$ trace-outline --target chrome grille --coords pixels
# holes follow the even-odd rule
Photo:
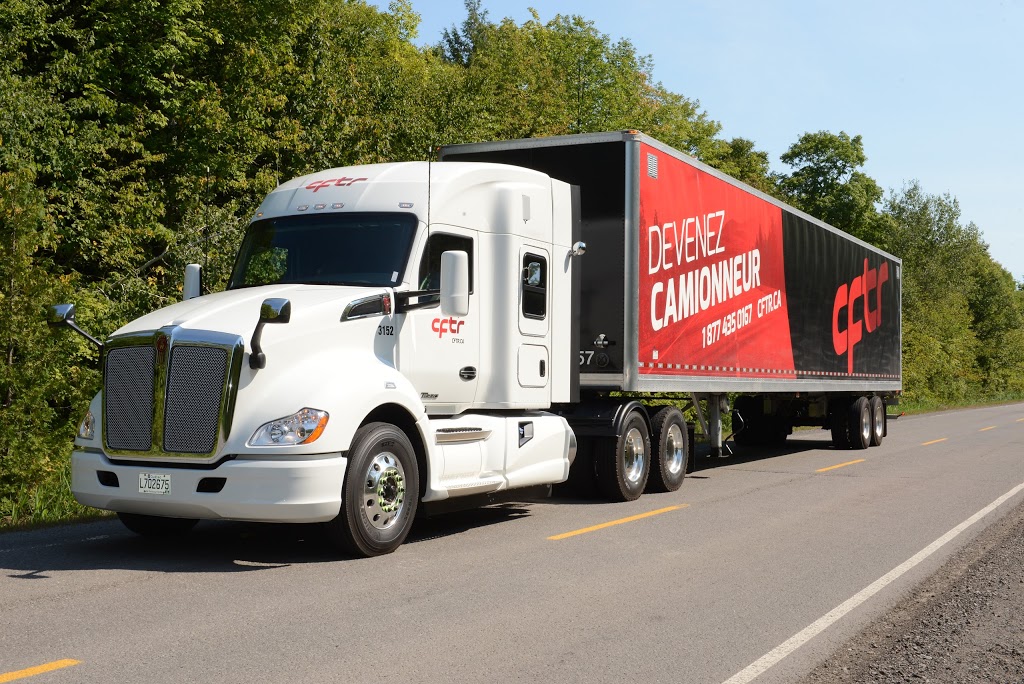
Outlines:
[[[107,446],[112,450],[123,451],[150,451],[152,444],[154,396],[155,351],[151,346],[141,347],[127,347],[110,349],[107,354],[104,372],[104,421]]]
[[[205,454],[212,452],[216,445],[227,364],[227,351],[221,348],[193,346],[175,346],[172,351],[167,378],[167,389],[164,410],[163,450],[167,452]]]
[[[105,344],[103,438],[107,455],[113,458],[155,460],[171,462],[213,462],[230,433],[245,345],[243,337],[217,331],[185,329],[171,325],[158,330],[129,333],[111,338]]]

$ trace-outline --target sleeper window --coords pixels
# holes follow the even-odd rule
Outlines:
[[[528,253],[523,256],[522,281],[522,297],[521,302],[523,315],[528,318],[537,319],[544,319],[546,315],[546,295],[547,273],[546,258],[535,254]]]

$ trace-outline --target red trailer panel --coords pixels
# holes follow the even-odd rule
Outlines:
[[[641,231],[638,248],[640,288],[638,365],[640,374],[729,376],[740,378],[795,377],[787,304],[781,208],[642,143],[639,210]]]

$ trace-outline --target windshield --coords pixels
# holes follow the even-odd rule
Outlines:
[[[257,221],[248,226],[228,288],[233,289],[280,283],[380,286],[394,286],[400,283],[415,235],[417,220],[414,214],[400,213],[334,213],[314,215],[295,215]]]

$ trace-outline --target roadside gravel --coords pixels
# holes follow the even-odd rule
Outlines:
[[[917,586],[894,608],[840,648],[802,680],[800,684],[820,684],[842,682],[889,684],[899,682],[970,683],[1024,683],[1024,504],[1020,504],[951,557],[940,570]]]

